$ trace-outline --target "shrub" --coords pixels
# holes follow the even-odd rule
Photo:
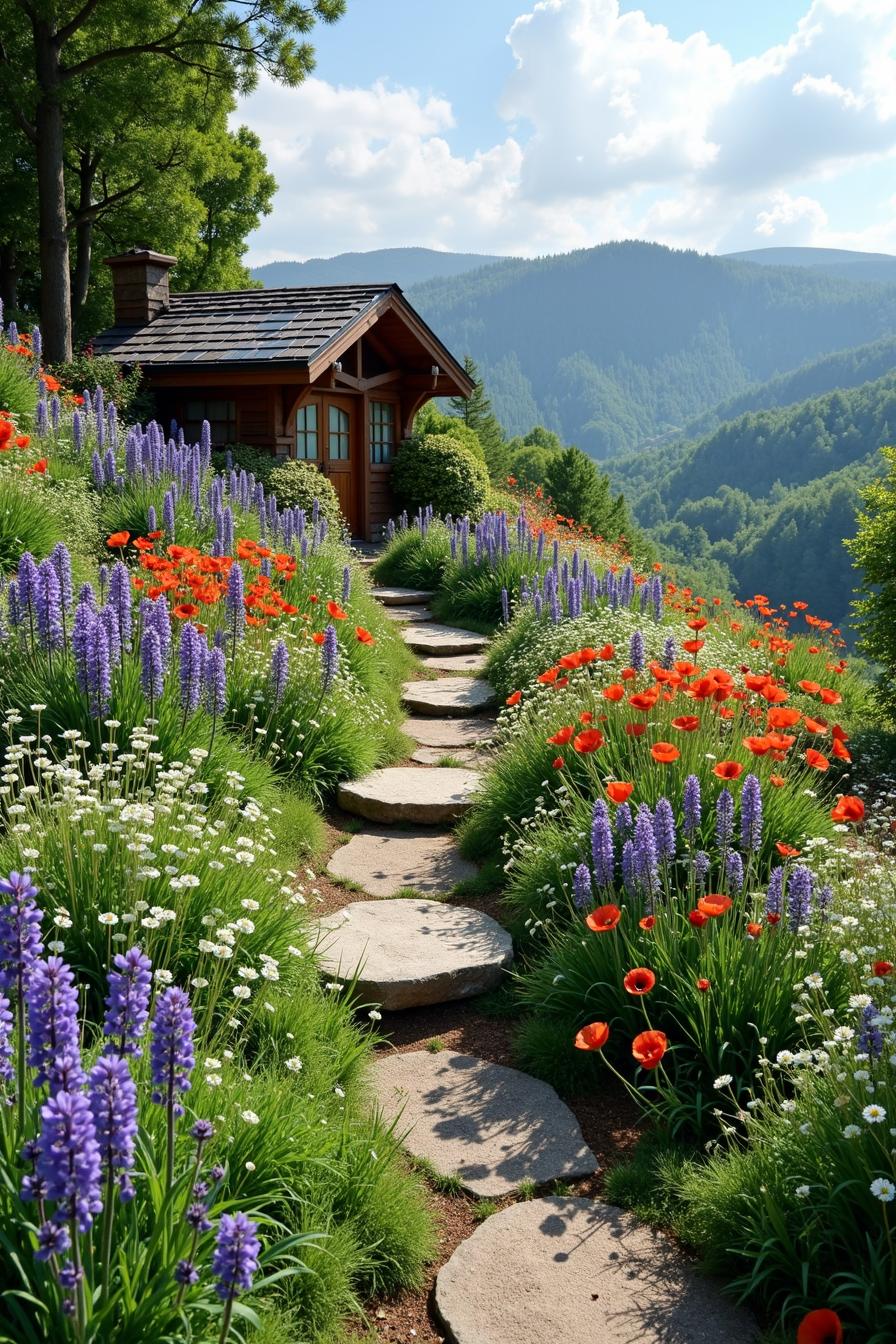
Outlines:
[[[30,418],[34,414],[37,404],[37,384],[32,375],[32,366],[29,358],[9,352],[0,347],[0,411],[9,411],[12,415]]]
[[[144,384],[139,366],[133,365],[126,371],[120,363],[109,356],[94,355],[89,347],[73,356],[71,361],[50,366],[50,372],[67,388],[76,394],[95,391],[98,386],[102,388],[106,403],[113,402],[121,419],[143,421],[152,414],[153,400]]]
[[[434,402],[429,402],[415,416],[413,428],[415,436],[446,435],[461,442],[476,459],[485,463],[485,458],[481,441],[474,428],[468,425],[458,416],[440,412]]]
[[[310,517],[316,499],[320,512],[334,528],[341,529],[344,525],[337,494],[331,482],[312,463],[291,459],[276,467],[269,473],[267,489],[276,497],[279,509],[299,507]]]
[[[255,479],[261,481],[266,487],[272,471],[280,464],[279,459],[266,449],[261,449],[245,444],[240,443],[225,446],[226,448],[212,450],[212,467],[218,472],[228,471],[231,466],[237,470],[243,470],[254,475]]]
[[[477,460],[458,438],[443,433],[410,438],[401,444],[395,459],[392,475],[392,487],[399,502],[405,509],[414,510],[431,505],[436,514],[479,516],[484,511],[489,487],[489,478],[483,463]]]
[[[0,470],[0,575],[7,575],[15,571],[22,552],[30,551],[36,559],[42,559],[50,553],[59,534],[51,509],[45,482]]]
[[[424,531],[416,526],[398,530],[374,566],[373,574],[377,582],[434,591],[440,586],[451,555],[449,532],[443,524],[434,521]]]

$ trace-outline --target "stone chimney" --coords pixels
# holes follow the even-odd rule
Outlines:
[[[104,263],[111,268],[113,281],[114,322],[116,326],[138,327],[146,325],[170,308],[169,279],[168,272],[176,263],[176,258],[135,246],[124,254],[104,259]]]

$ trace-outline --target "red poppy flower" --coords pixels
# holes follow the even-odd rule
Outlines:
[[[707,923],[709,916],[699,909],[692,909],[687,916],[692,926],[700,928]]]
[[[639,920],[639,927],[647,931],[651,930],[656,925],[656,917],[652,915],[647,915]]]
[[[626,802],[633,792],[634,786],[632,783],[620,781],[614,781],[607,783],[606,788],[607,795],[613,803],[620,804]]]
[[[623,685],[619,683],[613,683],[603,688],[602,695],[606,700],[613,702],[618,702],[625,696],[625,689]]]
[[[840,1319],[836,1312],[827,1308],[812,1310],[802,1320],[797,1331],[797,1344],[843,1344],[843,1331]]]
[[[46,474],[48,466],[48,459],[44,457],[34,463],[26,469],[26,474]]]
[[[819,683],[809,680],[802,680],[797,683],[801,689],[808,694],[817,695],[821,691],[821,687]]]
[[[347,614],[337,602],[331,600],[327,602],[326,607],[328,613],[332,619],[340,620],[347,619]]]
[[[586,729],[575,736],[573,743],[574,750],[580,754],[589,754],[599,749],[604,743],[603,733],[596,729]]]
[[[710,988],[710,981],[705,978],[699,978],[696,983],[697,989],[701,992],[707,992]]]
[[[670,725],[678,730],[684,732],[693,732],[699,729],[700,725],[700,717],[693,715],[685,715],[674,718]]]
[[[580,667],[582,662],[581,655],[578,651],[561,656],[559,660],[559,666],[567,670],[574,670]]]
[[[842,795],[837,801],[831,812],[831,818],[836,822],[851,822],[856,823],[863,820],[865,813],[865,805],[861,799],[852,795]]]
[[[801,720],[801,713],[793,708],[783,707],[777,707],[769,710],[767,714],[767,724],[774,729],[785,729],[793,726]]]
[[[872,962],[872,971],[875,976],[880,977],[888,977],[893,971],[894,967],[894,963],[884,960]]]
[[[553,667],[539,675],[536,679],[539,684],[552,684],[556,681],[559,674],[558,668]]]
[[[687,626],[696,633],[702,631],[707,625],[709,621],[705,618],[699,618],[687,622]]]
[[[759,923],[751,922],[746,925],[748,935],[753,939],[756,939],[760,937],[763,931],[763,926]]]
[[[725,780],[736,780],[742,773],[744,768],[742,764],[735,761],[730,760],[717,763],[713,768],[713,773],[719,778]]]
[[[589,664],[597,659],[598,655],[597,651],[590,647],[585,647],[579,651],[578,656],[582,665]]]
[[[356,626],[355,630],[358,641],[367,645],[371,645],[376,642],[374,636],[367,630],[360,626]]]
[[[579,722],[584,725],[588,725],[592,722],[594,717],[592,713],[587,711],[585,711],[579,715]]]
[[[836,758],[846,762],[851,762],[852,758],[850,753],[843,743],[839,739],[834,739],[832,743],[832,755]]]
[[[561,746],[569,742],[575,732],[573,725],[566,725],[558,730],[555,734],[545,740],[550,744]]]
[[[576,1035],[574,1042],[575,1048],[588,1051],[602,1049],[609,1037],[610,1032],[608,1024],[604,1022],[593,1022],[582,1028]]]
[[[728,911],[732,905],[732,899],[723,893],[709,893],[698,900],[698,910],[712,918],[719,917]]]
[[[615,656],[615,647],[610,643],[606,643],[597,653],[597,658],[603,661],[612,661]]]
[[[770,912],[766,916],[766,922],[772,926],[780,922],[781,917],[779,913]]]
[[[320,645],[324,643],[325,636],[323,632],[314,632],[312,635],[312,639],[315,644]]]
[[[647,691],[637,692],[629,697],[629,704],[637,710],[648,711],[654,708],[659,697],[658,691],[652,689]]]
[[[635,737],[643,735],[646,732],[647,724],[642,722],[631,722],[625,725],[625,731],[627,735]]]
[[[506,698],[506,704],[509,706],[513,706],[519,703],[522,697],[522,692],[519,690],[515,691]]]
[[[782,776],[777,774],[773,774],[769,777],[769,781],[774,787],[778,788],[783,787],[786,783],[786,779]]]
[[[106,543],[107,547],[114,549],[123,547],[127,545],[130,539],[131,534],[127,531],[120,531],[110,535],[107,539]]]
[[[771,748],[772,744],[767,736],[751,736],[743,738],[743,745],[754,755],[759,756],[767,754]]]
[[[797,857],[801,856],[801,851],[783,842],[775,842],[775,846],[779,854],[784,858]]]
[[[621,909],[614,904],[606,904],[596,908],[586,917],[585,922],[588,928],[596,932],[610,931],[618,925],[621,917]]]
[[[655,975],[649,968],[640,967],[630,970],[624,977],[623,984],[627,992],[633,995],[644,995],[654,988],[656,981]]]
[[[632,1054],[636,1061],[645,1069],[654,1069],[659,1065],[668,1047],[668,1040],[663,1032],[655,1030],[648,1030],[635,1037],[632,1043]]]
[[[17,447],[23,450],[29,446],[30,442],[30,436],[26,435],[18,435],[15,440]]]
[[[174,606],[172,610],[172,614],[179,619],[189,619],[199,614],[200,609],[198,605],[188,602],[184,602]]]
[[[658,763],[665,764],[672,763],[678,759],[681,753],[673,744],[661,741],[654,744],[651,748],[651,757]]]
[[[682,642],[682,648],[689,653],[696,654],[704,647],[705,641],[700,639],[693,639]]]
[[[822,772],[828,771],[830,763],[828,758],[816,750],[810,748],[805,751],[804,758],[809,766]]]
[[[565,759],[561,756],[557,756],[552,762],[552,768],[557,769],[562,769],[565,765]]]
[[[774,732],[768,732],[766,736],[771,748],[775,751],[786,752],[795,743],[796,739],[793,735]]]

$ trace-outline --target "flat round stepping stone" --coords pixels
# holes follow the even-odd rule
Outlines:
[[[426,900],[402,898],[388,901],[355,903],[319,922],[320,939],[317,950],[323,974],[347,979],[357,972],[361,999],[390,1011],[442,1003],[483,993],[499,983],[512,959],[512,939],[492,918],[475,910]]]
[[[484,761],[483,756],[474,749],[467,747],[456,747],[450,748],[442,747],[420,746],[413,752],[411,759],[421,764],[439,767],[442,761],[448,758],[453,763],[459,763],[472,769],[483,769]]]
[[[476,715],[494,704],[496,699],[495,692],[484,679],[460,677],[446,677],[432,680],[405,683],[402,694],[403,703],[412,713],[433,716],[466,717]]]
[[[402,636],[411,649],[417,652],[433,655],[455,655],[481,652],[489,645],[487,637],[468,631],[434,622],[423,625],[408,624],[402,631]]]
[[[422,664],[429,669],[457,673],[477,674],[483,671],[487,662],[483,655],[469,653],[452,656],[435,656],[422,658]]]
[[[404,766],[378,769],[360,779],[345,782],[338,787],[338,803],[343,809],[372,821],[388,823],[403,822],[429,825],[450,823],[461,816],[472,806],[472,795],[480,782],[480,773],[469,769],[451,768],[427,770]]]
[[[415,606],[410,607],[385,607],[386,614],[393,620],[397,622],[412,623],[416,625],[432,621],[433,617],[431,612],[428,608]]]
[[[400,1116],[399,1131],[410,1130],[403,1143],[414,1156],[429,1160],[441,1175],[458,1175],[465,1190],[479,1197],[499,1198],[513,1192],[526,1179],[540,1184],[557,1179],[572,1179],[596,1172],[596,1158],[584,1142],[577,1120],[551,1086],[520,1071],[450,1051],[417,1051],[386,1056],[375,1065],[373,1083],[377,1098],[389,1121]]]
[[[478,870],[476,865],[462,858],[453,837],[419,829],[410,829],[396,832],[387,828],[370,827],[354,836],[334,853],[327,866],[330,873],[358,884],[372,897],[391,897],[404,888],[410,888],[428,895],[448,892],[460,881],[474,877]]]
[[[516,1203],[486,1219],[456,1250],[438,1275],[435,1291],[436,1310],[454,1344],[543,1344],[554,1339],[567,1344],[748,1344],[759,1337],[753,1316],[722,1297],[720,1285],[699,1275],[688,1258],[668,1240],[616,1207],[587,1199],[554,1197]]]
[[[409,717],[402,725],[402,731],[416,741],[426,746],[451,748],[469,746],[490,740],[495,731],[494,719],[469,719]]]
[[[431,590],[427,590],[390,586],[375,586],[372,590],[374,596],[387,607],[396,607],[421,604],[427,603],[433,595]]]

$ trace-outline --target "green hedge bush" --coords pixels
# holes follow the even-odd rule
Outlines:
[[[342,528],[344,523],[335,489],[330,481],[312,463],[296,460],[288,460],[271,470],[266,488],[276,497],[279,509],[300,507],[310,515],[314,500],[318,500],[320,513],[326,517],[331,527]]]
[[[401,506],[412,511],[430,504],[436,514],[451,514],[457,517],[467,514],[475,518],[483,512],[488,497],[489,480],[485,465],[476,459],[458,438],[445,434],[436,434],[410,438],[401,444],[395,460],[392,476],[393,490]]]

